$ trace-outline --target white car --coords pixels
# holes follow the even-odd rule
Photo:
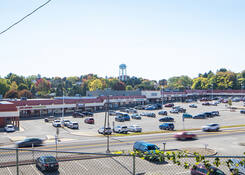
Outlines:
[[[219,124],[218,124],[212,123],[214,124],[209,124],[205,126],[202,127],[202,130],[205,131],[219,131],[220,127]]]
[[[132,125],[128,127],[128,130],[132,132],[142,132],[142,128],[138,125]]]
[[[114,132],[118,133],[122,133],[127,134],[128,133],[128,129],[127,126],[115,126],[113,130]]]
[[[61,121],[59,120],[54,120],[52,124],[54,127],[61,127]]]
[[[14,126],[11,124],[9,124],[4,127],[4,128],[6,132],[14,132],[15,130]]]

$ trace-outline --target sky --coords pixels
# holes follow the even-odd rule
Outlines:
[[[76,76],[92,73],[96,74],[100,77],[117,77],[119,73],[119,64],[127,64],[127,75],[141,77],[153,80],[167,79],[174,76],[186,75],[192,78],[197,77],[199,73],[204,73],[210,70],[214,72],[223,67],[235,72],[240,72],[245,69],[245,0],[239,0],[114,0],[53,0],[44,7],[17,25],[0,36],[0,76],[4,77],[10,72],[25,76],[41,74],[41,76],[52,77],[57,76],[61,77]],[[26,1],[14,0],[0,0],[0,32],[23,17],[48,0],[30,0]]]

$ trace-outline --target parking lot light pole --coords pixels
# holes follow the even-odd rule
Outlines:
[[[165,153],[165,150],[166,142],[163,142],[163,150]]]
[[[213,83],[212,85],[212,101],[213,99]]]
[[[109,96],[107,96],[107,100],[106,107],[105,115],[104,128],[104,134],[106,134],[105,131],[105,129],[110,127],[109,118]],[[107,136],[107,146],[106,153],[110,153],[109,144],[109,134],[105,135]]]

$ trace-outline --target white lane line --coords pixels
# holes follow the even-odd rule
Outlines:
[[[89,170],[83,165],[78,162],[75,162],[75,163],[87,171]]]
[[[66,172],[61,168],[58,169],[62,171],[62,173],[66,174]]]
[[[186,172],[182,172],[176,173],[176,175],[181,174],[191,173],[189,172],[191,171],[184,171]]]
[[[7,167],[7,169],[11,175],[13,175],[13,172],[12,174],[9,168],[10,167]]]
[[[32,164],[31,166],[38,175],[40,175],[40,174],[37,170]]]

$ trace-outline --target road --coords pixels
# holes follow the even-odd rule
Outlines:
[[[141,140],[157,144],[159,147],[163,148],[162,143],[166,141],[166,149],[179,149],[187,147],[204,147],[204,144],[208,144],[208,147],[215,149],[222,154],[225,155],[225,153],[229,152],[229,149],[233,149],[235,147],[240,148],[235,151],[233,150],[233,154],[239,155],[243,154],[242,150],[245,148],[241,146],[240,147],[239,142],[245,141],[243,138],[245,133],[245,127],[240,127],[236,128],[223,129],[218,132],[203,132],[199,130],[193,132],[197,135],[198,139],[194,140],[180,141],[177,140],[173,137],[174,133],[157,134],[143,135],[127,136],[117,137],[110,137],[110,143],[109,143],[111,151],[126,150],[132,150],[133,145],[135,141],[139,141]],[[59,151],[66,151],[89,152],[105,152],[107,144],[107,138],[102,136],[100,137],[87,137],[80,140],[76,140],[67,142],[59,142],[57,147]],[[36,147],[35,149],[46,151],[56,150],[56,146],[54,140],[40,147]],[[7,147],[14,147],[12,145]]]

